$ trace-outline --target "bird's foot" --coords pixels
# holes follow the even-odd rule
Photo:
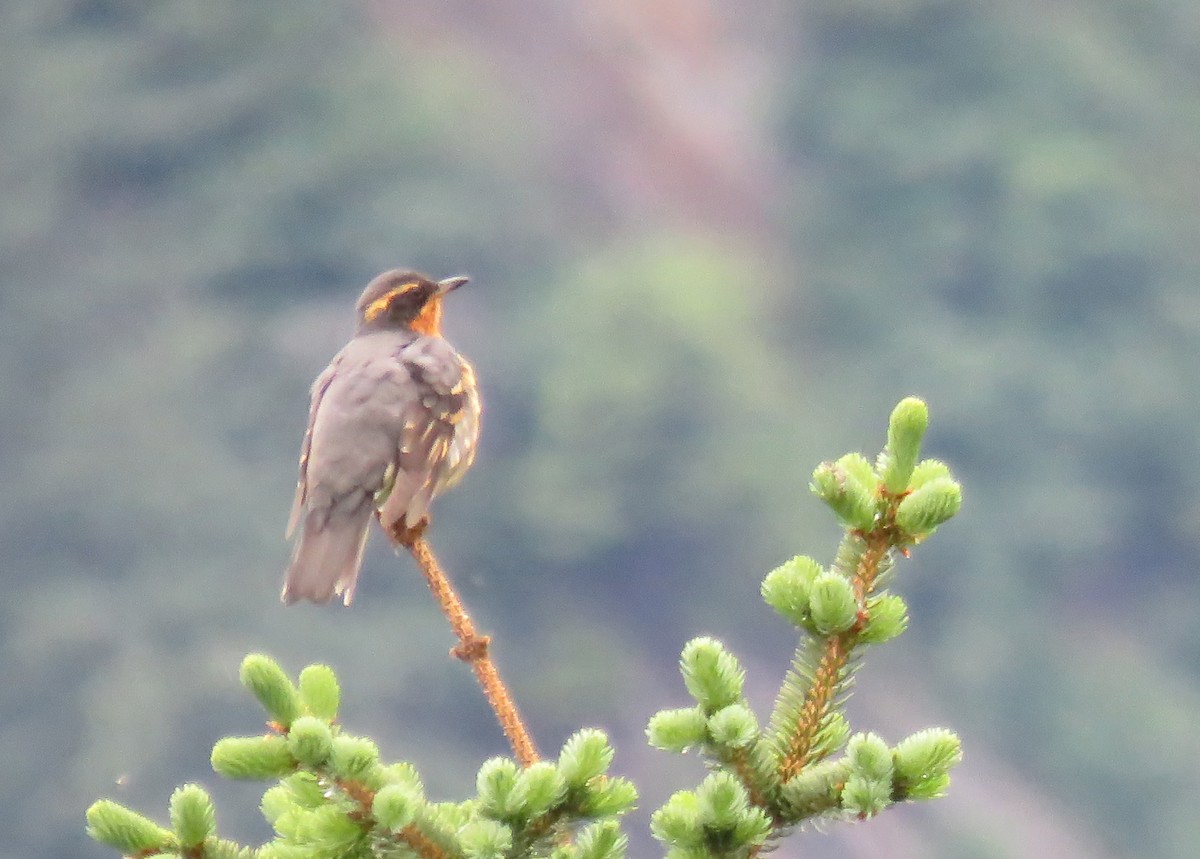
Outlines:
[[[390,530],[393,537],[399,544],[410,550],[423,535],[429,524],[429,517],[425,516],[412,525],[408,525],[406,521],[402,518],[394,524]]]

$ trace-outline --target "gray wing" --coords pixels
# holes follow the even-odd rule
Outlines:
[[[301,517],[307,495],[307,475],[315,422],[322,400],[334,377],[340,356],[339,353],[316,379],[311,388],[310,414],[302,444],[298,468],[299,475],[293,503],[284,536],[290,539]]]
[[[472,368],[441,338],[420,338],[400,353],[400,362],[411,384],[412,397],[403,410],[393,470],[393,483],[380,510],[383,523],[387,528],[402,523],[411,527],[425,517],[433,497],[459,480],[473,461],[478,436],[480,408]]]
[[[343,349],[313,384],[309,420],[301,448],[298,484],[287,531],[289,538],[299,524],[301,532],[285,574],[281,598],[286,605],[304,599],[319,603],[327,602],[334,594],[342,594],[347,606],[351,602],[362,558],[371,510],[368,491],[349,486],[337,478],[345,473],[341,459],[330,445],[330,424],[334,425],[334,437],[344,430],[348,390],[354,391],[355,368],[346,366],[345,358],[349,350]]]
[[[301,450],[300,476],[290,524],[301,532],[285,575],[282,599],[286,604],[305,599],[323,603],[339,593],[348,605],[353,597],[375,499],[395,461],[401,415],[414,393],[411,379],[396,357],[406,341],[393,335],[358,338],[349,342],[314,384],[309,424]]]

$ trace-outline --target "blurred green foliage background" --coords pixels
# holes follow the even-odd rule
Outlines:
[[[447,333],[476,362],[487,406],[482,455],[466,482],[439,502],[432,539],[485,630],[544,750],[583,724],[605,727],[619,745],[616,771],[640,782],[643,809],[628,827],[638,856],[657,853],[644,832],[648,811],[701,776],[700,764],[645,749],[641,731],[652,711],[686,702],[674,663],[689,636],[717,634],[749,664],[751,693],[765,712],[791,653],[791,634],[756,595],[764,571],[798,551],[829,557],[837,529],[805,488],[811,467],[850,448],[878,449],[889,410],[906,393],[927,397],[934,417],[925,452],[949,460],[966,486],[965,512],[901,568],[898,587],[913,603],[913,630],[866,664],[851,717],[892,740],[929,723],[955,727],[967,751],[947,801],[788,842],[777,856],[1194,857],[1200,820],[1186,811],[1199,792],[1200,538],[1200,7],[1190,0],[803,0],[799,3],[328,1],[12,0],[0,6],[0,610],[0,857],[103,856],[83,835],[83,808],[103,794],[161,816],[173,785],[197,778],[215,789],[224,834],[261,839],[256,786],[218,784],[207,764],[216,737],[256,731],[257,710],[235,681],[241,655],[265,649],[294,671],[312,660],[334,664],[345,683],[344,722],[420,765],[435,798],[466,795],[479,761],[505,748],[412,564],[373,539],[355,607],[283,610],[276,597],[288,550],[282,539],[311,380],[350,332],[352,300],[376,271],[400,265],[474,278],[448,308]]]

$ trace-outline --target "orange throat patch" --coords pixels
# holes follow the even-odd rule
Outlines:
[[[435,296],[428,300],[417,315],[410,323],[410,327],[416,332],[425,336],[440,336],[440,326],[442,311],[441,296]]]

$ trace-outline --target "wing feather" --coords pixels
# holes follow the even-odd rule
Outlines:
[[[402,417],[395,462],[396,483],[380,510],[384,526],[391,527],[400,522],[413,526],[426,516],[431,499],[459,477],[473,455],[478,431],[478,402],[471,368],[442,341],[426,341],[402,357],[401,363],[413,387]]]
[[[336,357],[316,379],[311,388],[311,398],[309,418],[302,444],[298,468],[299,475],[293,503],[284,537],[290,539],[301,517],[307,496],[307,477],[309,458],[311,451],[315,422],[321,402],[335,375],[338,362]]]

